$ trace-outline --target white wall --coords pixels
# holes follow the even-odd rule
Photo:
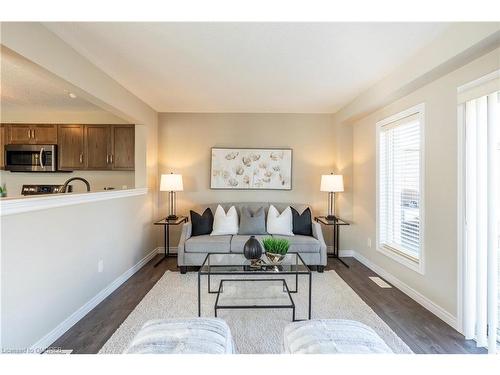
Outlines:
[[[445,74],[466,64],[485,53],[497,48],[500,43],[500,22],[456,22],[450,24],[447,29],[429,44],[417,52],[393,71],[358,96],[334,115],[334,122],[340,123],[359,119],[376,110],[432,82]]]
[[[183,174],[185,191],[178,193],[178,213],[189,214],[189,210],[208,203],[239,201],[244,202],[257,201],[305,203],[311,205],[315,214],[326,214],[327,194],[319,191],[321,174],[329,174],[334,166],[334,142],[331,116],[327,114],[249,114],[161,113],[159,119],[159,153],[160,173],[168,173],[174,171]],[[292,176],[292,191],[251,190],[210,190],[210,149],[217,146],[222,147],[284,147],[293,149]],[[167,192],[160,195],[160,208],[162,213],[167,212]],[[178,237],[175,233],[172,237],[172,245],[177,246]]]
[[[152,233],[151,217],[152,201],[145,195],[50,209],[1,217],[1,237],[2,259],[1,265],[2,305],[1,323],[2,327],[2,348],[15,349],[30,347],[54,329],[63,321],[89,301],[124,272],[129,269],[155,248]],[[104,272],[98,273],[98,260],[104,262]]]
[[[500,48],[489,53],[398,100],[357,121],[352,125],[353,225],[343,232],[342,248],[357,251],[371,262],[394,276],[454,317],[457,315],[457,150],[457,87],[489,73],[500,67]],[[376,122],[420,103],[425,103],[426,109],[425,148],[425,260],[425,274],[421,275],[396,262],[367,246],[368,237],[375,245],[376,231]],[[337,123],[336,128],[344,132],[346,125]],[[347,154],[343,160],[347,165],[350,158]],[[346,141],[352,136],[346,135]]]

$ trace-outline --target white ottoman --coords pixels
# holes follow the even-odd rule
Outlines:
[[[194,318],[192,319],[151,320],[144,324],[124,353],[129,354],[231,354],[235,353],[233,341],[229,327],[223,320],[219,319]]]
[[[316,320],[304,321],[292,323],[286,326],[284,332],[284,352],[290,354],[359,354],[382,353],[392,353],[392,351],[376,333],[373,329],[359,322],[350,320],[326,320]]]

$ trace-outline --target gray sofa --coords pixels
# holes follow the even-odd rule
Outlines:
[[[178,264],[182,273],[186,272],[188,266],[201,266],[208,252],[242,253],[244,245],[251,235],[229,235],[213,236],[207,235],[191,236],[191,223],[189,222],[183,225],[178,247]],[[274,236],[288,239],[290,242],[290,252],[298,252],[301,256],[306,264],[310,266],[317,266],[317,271],[322,272],[327,263],[327,247],[324,240],[320,224],[316,222],[312,221],[312,228],[313,236],[305,236],[301,235],[289,236]],[[280,212],[288,206],[292,206],[300,213],[309,206],[302,204],[297,204],[262,202],[252,202],[250,203],[219,203],[227,211],[231,206],[235,206],[240,216],[241,207],[248,207],[252,209],[257,209],[264,206],[267,220],[267,210],[272,203]],[[198,212],[202,213],[208,206],[214,214],[218,204],[209,204],[199,208]],[[256,235],[258,240],[271,235]]]

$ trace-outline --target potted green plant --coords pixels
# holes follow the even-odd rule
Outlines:
[[[279,238],[267,237],[262,240],[264,247],[266,256],[269,261],[273,264],[279,264],[285,257],[288,251],[290,244],[288,240]]]
[[[0,186],[0,197],[6,197],[7,195],[7,190],[5,184],[1,185]]]

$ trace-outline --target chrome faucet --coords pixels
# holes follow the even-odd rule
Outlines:
[[[77,180],[79,180],[85,183],[86,184],[87,192],[90,192],[90,183],[85,179],[81,177],[73,177],[69,179],[62,185],[62,186],[59,192],[62,193],[66,193],[67,187],[70,182]]]

